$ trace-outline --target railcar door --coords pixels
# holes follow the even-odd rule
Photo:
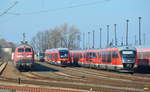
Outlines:
[[[116,70],[118,62],[119,57],[118,54],[117,50],[113,50],[115,51],[112,51],[112,65],[114,70]]]

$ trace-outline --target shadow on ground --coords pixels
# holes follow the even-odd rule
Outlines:
[[[49,72],[47,71],[52,72],[58,72],[59,70],[54,69],[50,67],[45,66],[38,63],[35,63],[33,67],[31,68],[33,69],[23,69],[19,71],[24,72],[30,72],[28,71],[37,72]]]

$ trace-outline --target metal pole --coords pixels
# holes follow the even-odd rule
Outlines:
[[[143,35],[143,45],[145,45],[145,32]]]
[[[121,46],[123,46],[124,45],[123,36],[122,39]]]
[[[115,34],[115,46],[117,46],[117,39],[116,28],[116,24],[114,24],[114,28]]]
[[[78,47],[76,48],[80,49],[80,34],[76,37],[79,37],[77,39],[77,43]]]
[[[88,32],[88,41],[87,39],[88,43],[88,49],[90,49],[90,32]]]
[[[83,33],[83,49],[85,49],[85,33]]]
[[[137,45],[136,34],[135,36],[135,47]]]
[[[139,45],[141,45],[141,17],[139,17]]]
[[[23,33],[23,41],[25,44],[25,33]]]
[[[91,48],[94,48],[94,40],[95,42],[94,37],[94,33],[95,31],[93,29],[93,47]]]
[[[128,46],[128,24],[129,20],[128,19],[126,20],[127,24],[126,35],[126,46]]]
[[[107,25],[107,48],[109,45],[109,25]]]
[[[101,43],[102,39],[101,34],[102,28],[100,28],[100,49],[101,47]]]

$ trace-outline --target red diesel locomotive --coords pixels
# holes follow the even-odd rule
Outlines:
[[[15,66],[19,69],[31,69],[33,67],[34,61],[34,51],[32,47],[28,44],[26,43],[28,42],[23,42],[18,46],[16,48],[14,54],[14,58],[13,59]]]
[[[67,48],[58,48],[54,49],[47,49],[45,52],[45,60],[50,63],[53,64],[62,66],[66,65],[70,65],[71,64],[70,60],[70,56],[69,51]]]

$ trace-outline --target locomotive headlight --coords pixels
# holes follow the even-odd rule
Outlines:
[[[17,57],[23,57],[23,55],[17,55]]]
[[[28,55],[25,57],[32,57],[32,55]]]

